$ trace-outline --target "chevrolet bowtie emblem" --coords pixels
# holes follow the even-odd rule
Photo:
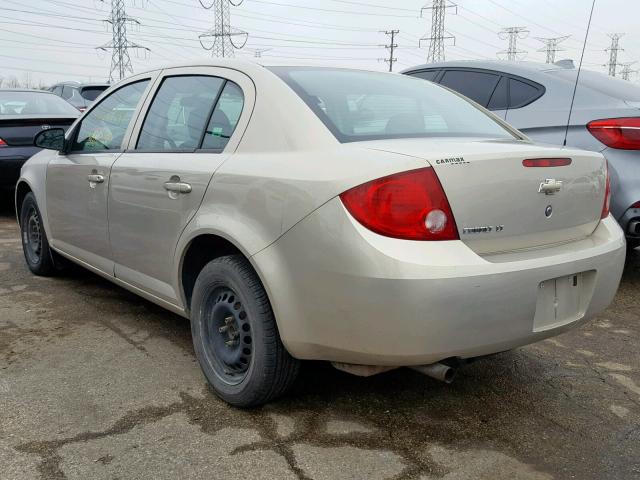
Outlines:
[[[544,182],[540,183],[538,193],[543,193],[546,195],[552,195],[560,191],[564,182],[558,180],[552,179],[546,179]]]

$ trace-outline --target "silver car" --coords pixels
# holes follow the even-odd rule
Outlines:
[[[403,73],[435,82],[461,93],[499,116],[537,142],[559,145],[564,144],[570,106],[577,74],[577,70],[571,61],[563,61],[552,64],[477,60],[479,61],[455,61],[417,66],[407,69]],[[569,129],[565,145],[601,152],[609,162],[612,193],[611,212],[625,230],[629,247],[640,246],[640,87],[629,82],[600,73],[582,69]]]
[[[603,311],[615,296],[625,260],[624,234],[609,213],[609,185],[606,164],[599,152],[540,146],[462,96],[415,78],[393,74],[317,67],[264,67],[243,61],[219,59],[211,63],[173,67],[139,74],[111,87],[66,133],[52,128],[37,135],[36,144],[47,149],[26,162],[15,193],[26,263],[36,275],[53,275],[66,258],[190,320],[195,351],[204,374],[220,397],[237,406],[259,405],[285,392],[296,377],[300,359],[326,360],[345,371],[365,375],[407,365],[443,380],[451,380],[452,363],[525,345],[570,329]]]

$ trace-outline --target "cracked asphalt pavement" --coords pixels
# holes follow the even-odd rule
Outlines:
[[[479,361],[464,368],[453,385],[442,384],[408,370],[398,370],[365,379],[341,373],[322,363],[307,363],[292,394],[268,406],[244,412],[223,404],[208,388],[194,357],[188,322],[88,272],[76,271],[51,279],[32,276],[24,264],[16,222],[7,205],[0,217],[0,479],[161,479],[168,478],[257,479],[521,479],[640,479],[640,251],[631,255],[615,303],[601,316],[585,326],[556,338]]]

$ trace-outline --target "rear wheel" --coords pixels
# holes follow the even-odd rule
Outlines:
[[[20,211],[20,218],[21,236],[24,255],[28,267],[32,273],[41,276],[51,276],[57,271],[53,259],[53,253],[50,249],[47,236],[42,223],[42,218],[33,193],[29,192],[25,197],[22,203]]]
[[[266,403],[285,393],[293,384],[299,369],[299,361],[290,356],[281,342],[271,307],[264,288],[248,261],[240,255],[231,255],[212,260],[201,271],[195,283],[192,302],[191,325],[194,348],[202,370],[218,396],[232,405],[243,407],[251,407]]]

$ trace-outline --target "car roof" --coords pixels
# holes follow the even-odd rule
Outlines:
[[[37,89],[19,88],[2,88],[1,87],[0,92],[22,92],[41,93],[46,94],[53,95],[53,93],[49,91]]]
[[[52,87],[59,86],[71,86],[84,88],[85,87],[103,87],[101,86],[109,87],[111,84],[104,82],[81,83],[76,81],[66,81],[62,82],[59,82],[52,85]]]
[[[535,62],[521,61],[516,62],[495,60],[462,60],[460,61],[449,61],[418,65],[403,70],[401,73],[410,72],[423,69],[452,68],[473,68],[493,70],[512,74],[525,76],[532,73],[540,73],[561,70],[571,70],[573,68],[556,64],[551,64]]]

